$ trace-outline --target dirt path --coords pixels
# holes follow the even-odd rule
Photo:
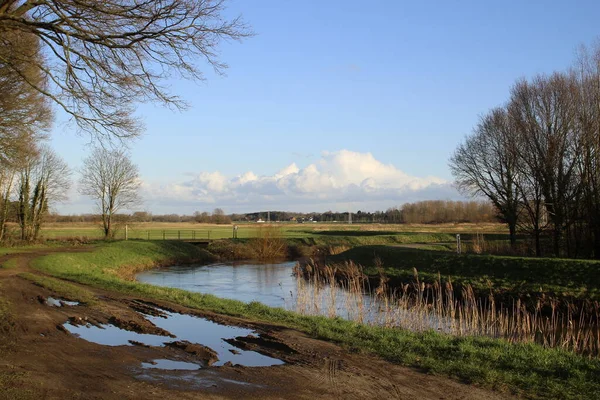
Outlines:
[[[0,269],[1,295],[10,301],[16,322],[12,330],[1,337],[0,358],[0,399],[176,399],[315,399],[501,399],[507,397],[448,379],[429,375],[388,363],[377,358],[348,352],[334,344],[310,338],[300,332],[275,326],[258,324],[209,313],[199,313],[171,303],[154,302],[87,287],[97,297],[94,306],[50,307],[42,301],[55,294],[18,276],[19,272],[32,271],[28,263],[34,258],[57,249],[0,256],[0,264],[12,258],[18,259],[16,269]],[[206,362],[210,352],[197,346],[151,347],[142,345],[120,346],[105,346],[86,341],[68,333],[62,326],[65,322],[99,324],[112,323],[143,333],[157,333],[158,329],[140,314],[140,310],[150,314],[156,307],[204,317],[223,324],[248,327],[257,331],[261,336],[253,340],[238,338],[248,349],[285,361],[284,365],[269,367],[243,367],[235,365],[202,368],[196,371],[143,370],[140,363],[160,359]]]

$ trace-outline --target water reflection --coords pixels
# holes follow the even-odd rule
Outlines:
[[[245,302],[258,301],[271,307],[283,307],[290,303],[293,295],[296,291],[296,282],[292,272],[296,262],[286,262],[275,264],[223,263],[202,266],[197,265],[177,266],[147,271],[137,275],[138,281],[160,286],[178,288],[194,292],[215,294],[220,297],[238,300]]]

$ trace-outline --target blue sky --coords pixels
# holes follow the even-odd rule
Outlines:
[[[205,66],[206,82],[170,81],[169,85],[190,104],[190,110],[180,112],[145,104],[137,108],[146,125],[145,134],[131,145],[132,159],[139,166],[145,201],[139,208],[158,213],[189,213],[222,207],[227,213],[271,209],[315,211],[354,209],[375,210],[425,198],[451,199],[460,197],[451,187],[447,160],[459,142],[470,133],[480,114],[508,100],[510,86],[519,78],[568,68],[574,60],[578,45],[591,45],[600,35],[596,18],[600,13],[600,2],[516,1],[493,2],[471,1],[324,1],[238,0],[229,2],[228,17],[241,14],[257,35],[241,43],[224,43],[220,58],[230,66],[225,77],[216,76]],[[60,115],[51,139],[54,147],[76,171],[87,152],[87,138],[75,136],[74,129],[61,123]],[[56,207],[62,213],[93,212],[90,202],[78,196],[74,188],[70,201]]]

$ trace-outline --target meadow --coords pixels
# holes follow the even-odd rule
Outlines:
[[[279,229],[281,235],[286,238],[318,238],[329,235],[334,236],[367,236],[371,235],[378,236],[422,233],[435,234],[444,233],[450,235],[439,238],[454,241],[456,233],[473,235],[477,233],[494,234],[507,238],[507,230],[503,224],[440,224],[436,225],[426,224],[357,224],[335,223],[299,223],[281,222],[270,225]],[[216,239],[233,238],[233,225],[238,225],[237,235],[239,239],[256,237],[258,230],[265,224],[253,223],[235,223],[231,225],[205,224],[189,222],[174,223],[162,222],[127,223],[128,237],[132,239],[147,239],[149,234],[151,239],[161,239],[164,231],[168,239],[176,239],[176,232],[180,231],[184,236],[193,231],[197,231],[197,238]],[[47,223],[42,229],[42,237],[50,239],[79,238],[102,238],[101,224],[83,223]],[[116,238],[125,238],[125,226],[121,225],[118,230]]]

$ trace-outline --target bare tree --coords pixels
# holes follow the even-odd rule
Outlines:
[[[578,79],[579,96],[576,110],[577,126],[581,136],[581,156],[579,160],[579,173],[581,177],[582,195],[581,204],[587,225],[594,257],[600,259],[600,41],[590,49],[583,47],[580,50],[578,59],[573,69]]]
[[[138,205],[140,201],[138,191],[140,184],[138,169],[136,165],[132,163],[128,155],[123,150],[111,150],[104,148],[95,148],[90,156],[84,160],[79,187],[80,193],[90,197],[95,201],[99,209],[102,219],[104,236],[109,238],[114,236],[114,217],[120,211]]]
[[[140,131],[140,122],[133,117],[134,104],[141,101],[153,101],[177,107],[185,107],[181,99],[169,92],[164,84],[165,79],[173,76],[201,80],[204,76],[199,67],[199,61],[204,61],[218,73],[222,73],[227,66],[218,59],[217,49],[223,40],[240,40],[252,34],[240,18],[228,19],[224,17],[225,0],[172,0],[160,1],[110,0],[104,1],[70,0],[0,0],[0,36],[9,31],[22,35],[36,35],[48,59],[35,59],[32,66],[42,71],[51,84],[49,88],[31,79],[23,68],[7,59],[0,59],[11,67],[29,85],[52,100],[76,121],[78,127],[96,138],[129,137],[136,136]],[[11,45],[13,49],[20,50],[19,46]]]
[[[0,242],[4,240],[6,233],[6,226],[8,219],[11,195],[13,192],[16,173],[16,169],[6,168],[0,168]]]
[[[577,170],[582,142],[576,126],[577,82],[572,75],[557,73],[550,76],[537,76],[532,82],[520,81],[513,88],[511,95],[511,115],[523,139],[522,159],[535,178],[543,195],[547,211],[553,226],[553,250],[555,255],[560,255],[565,235],[570,227],[575,209],[576,200],[582,188]],[[570,255],[570,247],[567,242],[567,255]],[[569,234],[565,238],[569,241]]]
[[[516,228],[520,210],[517,180],[519,179],[518,157],[516,137],[513,125],[505,108],[495,108],[482,117],[473,134],[467,138],[465,142],[459,146],[450,160],[449,164],[459,189],[463,192],[474,195],[482,195],[488,198],[496,208],[500,219],[508,224],[510,233],[510,241],[513,246],[516,242]]]
[[[41,61],[37,37],[33,35],[7,31],[0,29],[0,169],[12,169],[29,154],[34,147],[35,142],[40,139],[42,133],[50,127],[53,117],[52,111],[47,99],[24,80],[22,76],[39,87],[46,88],[46,82],[42,74],[34,65]]]
[[[38,153],[32,154],[24,164],[19,173],[18,192],[18,217],[21,230],[21,239],[30,241],[38,238],[44,219],[48,215],[50,205],[54,202],[63,201],[66,197],[66,193],[70,186],[70,171],[66,163],[52,150],[46,146],[42,146]]]

